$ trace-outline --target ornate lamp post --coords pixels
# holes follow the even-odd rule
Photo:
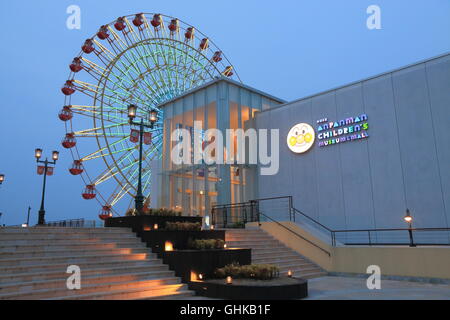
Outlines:
[[[44,174],[43,183],[42,198],[41,202],[41,206],[39,211],[38,220],[38,225],[44,225],[45,223],[45,213],[44,204],[46,185],[46,178],[49,171],[48,169],[51,168],[52,171],[53,169],[54,168],[48,165],[56,165],[56,162],[59,158],[59,152],[57,151],[53,151],[52,154],[52,160],[54,161],[49,161],[46,157],[45,161],[40,160],[40,159],[42,155],[42,149],[38,148],[36,149],[35,150],[35,155],[37,163],[41,163],[44,164],[43,169],[43,176]]]
[[[132,104],[128,106],[128,110],[129,124],[139,126],[139,158],[138,181],[137,192],[135,198],[135,208],[139,216],[143,214],[144,198],[142,191],[142,158],[143,142],[144,132],[145,128],[153,129],[155,124],[158,120],[158,111],[152,109],[149,113],[148,122],[144,122],[144,118],[141,118],[140,121],[135,122],[134,120],[137,115],[137,111],[138,107]]]
[[[413,219],[410,213],[409,209],[407,209],[406,212],[406,214],[404,218],[405,222],[407,222],[409,227],[408,226],[408,230],[410,241],[410,247],[416,247],[415,243],[414,245],[412,230],[412,223]]]

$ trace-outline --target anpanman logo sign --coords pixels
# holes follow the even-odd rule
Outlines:
[[[296,153],[303,153],[309,150],[313,146],[315,139],[315,132],[312,126],[306,123],[299,123],[291,128],[288,134],[287,139],[287,144],[290,150]]]

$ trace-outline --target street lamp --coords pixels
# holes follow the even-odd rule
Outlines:
[[[59,158],[59,152],[57,151],[53,151],[52,153],[52,157],[53,161],[49,161],[46,157],[45,161],[40,160],[40,159],[42,155],[42,149],[38,148],[36,149],[35,150],[35,154],[36,162],[44,164],[44,168],[43,175],[44,175],[43,182],[43,187],[42,194],[41,205],[38,216],[38,225],[44,225],[45,223],[45,213],[44,204],[46,185],[46,178],[49,171],[48,169],[51,168],[53,171],[53,167],[48,166],[51,165],[56,165],[56,162]],[[40,175],[39,171],[38,172]]]
[[[139,216],[143,214],[144,198],[142,191],[142,157],[144,129],[146,128],[153,129],[155,124],[158,120],[158,110],[150,110],[148,118],[149,123],[145,123],[143,118],[136,122],[134,120],[137,116],[137,112],[138,108],[136,105],[132,104],[128,106],[128,110],[129,124],[139,126],[139,164],[138,181],[137,192],[135,198],[135,208]]]
[[[410,247],[416,247],[413,240],[412,225],[413,218],[412,217],[409,209],[406,209],[406,214],[404,218],[405,222],[408,223],[408,230],[410,241]]]

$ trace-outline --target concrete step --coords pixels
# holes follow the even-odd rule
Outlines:
[[[310,279],[322,277],[327,276],[327,273],[322,271],[323,272],[309,272],[301,273],[297,275],[294,272],[294,278]]]
[[[31,227],[27,228],[17,227],[0,227],[0,234],[9,233],[18,233],[22,234],[27,233],[41,233],[50,234],[61,233],[65,234],[72,233],[91,233],[95,234],[100,233],[126,234],[132,233],[131,228],[82,228],[60,227]]]
[[[274,238],[267,236],[242,236],[236,237],[238,236],[232,236],[226,235],[225,241],[228,242],[250,241],[273,241],[274,239]]]
[[[60,288],[56,288],[33,290],[31,288],[27,288],[23,291],[18,292],[2,293],[0,295],[0,299],[13,299],[28,300],[30,299],[37,300],[77,295],[104,292],[129,290],[130,289],[143,289],[147,290],[154,289],[158,290],[161,287],[180,283],[180,279],[176,277],[172,277],[168,278],[163,278],[148,280],[106,283],[104,283],[85,285],[81,284],[81,290],[68,290],[67,287]]]
[[[120,283],[147,280],[175,278],[173,271],[167,270],[163,272],[143,272],[139,273],[117,274],[113,275],[91,276],[81,276],[81,287],[97,284]],[[42,280],[22,282],[13,282],[0,285],[0,295],[4,293],[10,293],[28,291],[33,291],[47,289],[67,289],[66,282],[69,276],[67,273],[65,277],[48,280]]]
[[[33,251],[0,252],[0,259],[13,259],[39,257],[58,257],[70,255],[77,256],[97,255],[99,256],[108,254],[123,255],[141,253],[151,253],[151,249],[143,247],[137,248],[121,248],[99,249],[65,250],[58,249],[52,250],[55,248],[50,247],[47,249],[42,250],[42,248],[38,247]]]
[[[156,275],[168,276],[168,273],[173,273],[169,269],[167,265],[154,263],[150,265],[126,266],[117,267],[115,266],[106,266],[102,268],[91,268],[87,269],[85,268],[81,269],[82,279],[84,277],[105,276],[109,275],[114,276],[118,276],[129,273],[142,273],[149,272]],[[64,278],[66,279],[70,275],[66,273],[66,268],[58,269],[59,270],[40,272],[12,273],[0,274],[0,285],[3,284],[38,281],[59,279]]]
[[[136,235],[132,233],[104,233],[106,232],[98,233],[53,233],[55,234],[47,233],[18,233],[14,232],[8,233],[2,232],[0,235],[0,241],[15,240],[68,240],[91,239],[113,239],[117,240],[122,239],[129,239],[136,238]]]
[[[262,258],[266,257],[270,258],[275,257],[281,257],[293,255],[298,255],[296,252],[288,248],[283,249],[285,250],[261,249],[256,249],[252,250],[252,257],[255,258]]]
[[[22,258],[4,259],[0,259],[0,267],[15,265],[16,266],[42,265],[47,264],[79,264],[91,262],[107,262],[111,261],[144,260],[155,258],[155,254],[149,253],[136,253],[134,254],[115,254],[93,255],[70,255],[62,256],[40,257],[28,257]]]
[[[4,245],[4,242],[0,243],[0,253],[7,252],[37,251],[64,250],[102,250],[118,248],[146,248],[145,243],[141,242],[136,242],[128,240],[124,242],[119,241],[115,242],[100,242],[84,243],[80,244],[76,243],[66,244],[57,244],[41,245],[37,244],[17,245],[16,244]]]
[[[313,264],[309,265],[304,265],[304,266],[296,264],[284,264],[282,265],[278,265],[281,274],[282,273],[286,273],[290,270],[295,271],[297,271],[301,273],[308,272],[323,272],[323,270],[319,267],[318,266]]]
[[[1,243],[2,246],[18,246],[37,245],[41,245],[48,246],[55,245],[59,246],[63,245],[84,244],[109,243],[119,243],[123,244],[125,243],[132,244],[141,242],[141,240],[135,237],[126,238],[122,239],[118,239],[112,235],[107,238],[106,237],[102,238],[80,239],[72,239],[74,240],[66,239],[32,239],[10,240],[2,240]]]
[[[68,296],[55,298],[51,300],[54,300],[108,300],[152,300],[181,299],[188,297],[193,296],[194,292],[187,290],[187,286],[184,284],[177,284],[175,285],[160,286],[152,288],[143,288],[124,290],[111,291],[99,292],[91,294],[79,294]]]
[[[273,244],[269,246],[269,245],[263,243],[251,244],[238,243],[238,244],[233,243],[231,244],[227,243],[227,247],[230,248],[251,248],[253,252],[253,250],[265,249],[269,249],[273,251],[282,250],[286,248],[282,244],[278,243],[277,245]]]
[[[118,267],[122,267],[131,266],[129,267],[143,266],[160,265],[161,261],[158,259],[147,259],[143,260],[120,260],[100,261],[78,262],[72,263],[74,264],[80,266],[82,273],[84,269],[101,268],[105,268],[113,266]],[[68,266],[71,265],[67,263],[44,264],[28,265],[16,266],[18,265],[3,267],[1,268],[2,274],[6,274],[29,273],[46,272],[55,271],[66,271]]]
[[[279,265],[286,264],[297,263],[301,264],[310,263],[310,262],[298,255],[293,256],[278,258],[256,258],[256,259],[252,257],[252,263],[259,264],[270,264]]]

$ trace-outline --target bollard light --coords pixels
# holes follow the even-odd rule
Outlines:
[[[4,174],[0,174],[0,184],[2,184],[4,182],[5,176]]]
[[[406,223],[411,224],[413,219],[410,213],[409,209],[406,209],[406,214],[404,218],[405,222],[408,222]]]

